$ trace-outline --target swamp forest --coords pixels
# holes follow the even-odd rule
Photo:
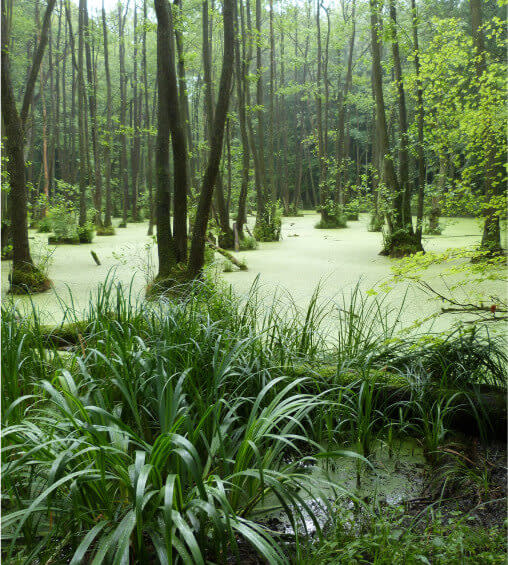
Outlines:
[[[507,557],[507,332],[508,313],[506,249],[507,113],[507,0],[1,0],[1,562],[10,565],[142,565],[505,564]]]

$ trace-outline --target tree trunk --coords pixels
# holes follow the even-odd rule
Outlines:
[[[177,261],[176,253],[172,241],[170,217],[170,206],[171,202],[170,193],[169,140],[170,133],[169,116],[170,94],[170,68],[168,56],[170,40],[170,27],[167,0],[155,0],[155,8],[157,19],[157,75],[158,97],[158,122],[156,156],[156,179],[157,183],[156,206],[157,230],[157,244],[159,265],[158,278],[163,279],[168,277]]]
[[[209,29],[208,0],[204,0],[202,6],[202,23],[203,67],[203,78],[205,86],[205,102],[208,144],[210,145],[212,140],[214,119],[213,110],[212,77],[212,69],[211,56],[212,44],[210,38]],[[225,200],[223,183],[220,171],[217,176],[215,190],[215,203],[218,216],[219,225],[221,232],[219,239],[219,245],[224,248],[234,248],[234,239],[233,232],[229,223],[229,216]]]
[[[10,41],[7,14],[6,0],[2,0],[1,45],[1,89],[2,101],[1,108],[5,137],[5,150],[8,158],[7,169],[9,174],[10,192],[11,229],[13,249],[13,260],[11,280],[11,291],[20,291],[38,292],[48,289],[48,282],[32,261],[29,248],[27,217],[27,192],[24,155],[24,133],[26,121],[33,98],[35,84],[47,43],[51,17],[56,0],[48,0],[38,44],[35,50],[23,98],[21,113],[18,114],[10,72],[9,49]]]
[[[138,197],[139,199],[139,174],[140,146],[141,142],[139,129],[140,121],[140,107],[138,93],[138,42],[137,19],[137,10],[136,3],[134,3],[133,26],[134,47],[133,52],[133,71],[132,90],[133,112],[133,133],[131,149],[131,184],[132,204],[131,208],[132,212],[132,222],[139,222]]]
[[[483,23],[482,22],[482,0],[470,0],[473,43],[475,58],[475,66],[478,85],[481,83],[483,74],[486,66]],[[494,207],[487,206],[485,213],[485,220],[481,243],[481,249],[494,254],[500,253],[502,249],[499,216]],[[483,142],[487,144],[488,150],[484,172],[484,193],[487,204],[498,194],[498,184],[496,181],[496,161],[495,156],[496,150],[495,143],[489,141],[487,132],[486,138]],[[488,124],[485,124],[485,128],[488,133]]]
[[[119,119],[120,141],[121,145],[119,166],[121,178],[121,185],[123,194],[122,213],[122,221],[120,226],[127,227],[129,204],[129,192],[127,162],[127,140],[125,131],[127,126],[126,121],[126,98],[127,82],[125,64],[125,50],[124,33],[125,21],[127,14],[122,15],[122,5],[119,1],[118,6],[119,49],[119,75],[120,97],[120,112]]]
[[[400,227],[412,235],[413,231],[411,211],[411,193],[409,181],[408,127],[407,122],[407,114],[398,40],[397,31],[397,23],[396,10],[394,0],[390,0],[391,37],[395,79],[397,91],[399,135],[400,136],[399,145],[399,186],[400,194],[396,196],[397,201],[401,200],[399,213],[399,203],[395,208],[395,212],[394,224]]]
[[[112,228],[112,213],[111,190],[111,146],[112,142],[111,131],[112,126],[111,111],[112,102],[111,81],[109,64],[108,41],[108,35],[106,19],[106,14],[104,6],[104,0],[102,0],[102,19],[103,33],[104,55],[104,64],[106,80],[106,140],[103,152],[104,156],[105,174],[105,194],[106,200],[105,204],[104,227],[108,228]]]
[[[87,4],[85,0],[84,5],[84,14],[86,58],[86,65],[88,89],[88,98],[91,128],[92,152],[93,150],[95,188],[93,192],[94,197],[95,215],[95,223],[98,228],[102,228],[102,177],[100,165],[100,155],[98,134],[97,127],[97,114],[96,91],[96,86],[92,70],[92,60],[90,43],[91,41]]]
[[[247,128],[245,91],[245,78],[247,74],[247,67],[248,63],[245,58],[245,48],[241,53],[240,46],[240,32],[238,22],[238,14],[236,8],[235,12],[235,53],[236,81],[238,112],[240,131],[242,146],[242,175],[236,223],[239,237],[243,239],[243,227],[246,222],[246,206],[248,190],[250,162],[249,143]],[[241,22],[241,37],[245,38],[245,32],[243,19],[242,15]],[[235,0],[235,8],[238,7]],[[242,10],[242,4],[239,9]]]
[[[417,152],[418,180],[418,196],[417,215],[416,234],[417,240],[421,242],[424,210],[424,197],[426,169],[424,153],[424,119],[423,90],[420,69],[418,30],[418,17],[416,4],[416,0],[411,0],[411,8],[412,24],[414,61],[416,78],[417,98],[417,106],[416,110],[417,120],[418,139]]]
[[[193,278],[200,276],[204,263],[204,252],[206,241],[206,234],[212,199],[213,191],[220,163],[223,143],[224,130],[229,102],[234,60],[234,0],[224,0],[223,5],[224,40],[224,52],[218,99],[214,114],[213,132],[207,167],[204,175],[192,237],[188,269],[188,275]]]
[[[349,45],[347,68],[345,82],[342,95],[339,87],[339,101],[337,145],[337,169],[335,183],[335,200],[340,206],[344,205],[343,183],[344,171],[344,147],[345,125],[345,119],[347,104],[347,99],[352,81],[353,56],[356,31],[356,0],[353,0],[351,17],[352,25],[351,35]]]

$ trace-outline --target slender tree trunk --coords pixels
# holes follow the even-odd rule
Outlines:
[[[423,90],[420,67],[420,57],[418,35],[418,17],[416,4],[416,0],[411,0],[411,10],[413,38],[414,63],[415,67],[417,95],[417,106],[416,111],[418,136],[417,155],[418,177],[418,196],[417,213],[416,236],[418,241],[421,242],[423,225],[424,205],[424,196],[426,169],[424,151],[424,117]]]
[[[169,84],[171,80],[168,54],[170,47],[170,27],[167,0],[155,0],[155,9],[158,23],[157,30],[157,75],[158,97],[158,122],[156,156],[156,169],[157,191],[156,199],[157,225],[157,242],[159,266],[158,279],[166,279],[177,261],[176,253],[172,240],[170,217],[170,207],[171,203],[170,190],[169,141],[170,133],[169,116],[170,94]]]
[[[87,140],[86,91],[84,77],[84,35],[86,0],[80,0],[79,5],[78,34],[78,59],[77,66],[78,98],[79,143],[79,224],[82,228],[86,222],[86,193],[88,182],[88,172],[87,153],[88,149]]]
[[[207,167],[204,175],[192,237],[191,249],[189,258],[188,275],[193,278],[200,276],[204,263],[205,240],[212,199],[212,195],[219,168],[221,157],[225,124],[229,102],[234,61],[234,0],[224,0],[223,5],[224,40],[224,52],[218,99],[214,114],[213,132]]]
[[[152,137],[150,132],[151,120],[150,122],[148,80],[147,57],[146,28],[148,23],[147,12],[147,0],[143,0],[143,25],[142,48],[142,56],[144,91],[144,99],[145,139],[146,148],[145,169],[145,180],[148,190],[149,222],[147,235],[153,235],[154,218],[155,214],[154,208],[153,185],[153,161],[152,154],[153,150],[152,143]]]
[[[353,57],[356,32],[356,0],[353,0],[352,4],[351,21],[352,26],[349,47],[347,63],[347,69],[344,87],[342,93],[339,86],[339,101],[338,124],[337,129],[338,133],[337,142],[337,169],[335,181],[335,201],[341,206],[345,204],[343,191],[345,170],[344,155],[345,121],[347,105],[348,103],[347,98],[351,87],[352,81]]]
[[[408,135],[407,114],[401,64],[400,58],[397,29],[397,20],[395,4],[394,0],[390,0],[391,37],[395,79],[397,91],[398,111],[398,120],[400,140],[399,143],[399,185],[400,195],[396,198],[401,200],[400,209],[400,226],[410,234],[414,234],[413,229],[411,211],[411,191],[409,181],[409,168]],[[397,210],[395,214],[399,214]]]
[[[127,14],[122,15],[122,5],[119,1],[118,6],[119,49],[119,63],[120,107],[119,122],[120,136],[120,161],[119,165],[121,178],[121,185],[123,193],[122,216],[122,221],[121,226],[126,227],[128,219],[129,201],[129,190],[127,164],[127,146],[126,129],[127,125],[126,120],[126,113],[127,109],[126,102],[127,79],[125,65],[125,46],[124,33],[125,21]]]
[[[103,152],[104,156],[105,174],[105,194],[106,200],[105,204],[104,227],[108,228],[112,228],[112,213],[111,190],[111,150],[112,138],[111,134],[112,128],[112,103],[111,80],[109,63],[108,40],[108,34],[105,9],[104,4],[104,0],[102,0],[102,18],[103,34],[104,64],[106,80],[106,140]]]
[[[136,3],[134,3],[133,26],[134,47],[133,52],[133,72],[132,91],[133,113],[133,133],[131,149],[131,184],[132,222],[139,222],[138,198],[139,186],[138,187],[139,175],[140,147],[141,142],[139,129],[140,123],[140,109],[138,93],[138,51],[137,10]]]
[[[482,0],[470,0],[470,4],[475,65],[478,85],[482,83],[482,76],[485,70],[486,65],[483,24],[482,17]],[[496,254],[501,251],[501,238],[499,216],[494,207],[488,207],[485,211],[485,220],[481,243],[481,249],[489,251]],[[488,149],[488,155],[485,160],[484,177],[484,191],[485,199],[487,203],[497,195],[498,191],[496,179],[496,157],[495,159],[496,148],[495,143],[488,139],[489,133],[489,124],[485,123],[485,130],[486,133],[484,141],[487,145]],[[481,97],[481,91],[477,96]]]
[[[250,162],[249,143],[247,128],[245,90],[245,78],[247,74],[247,64],[245,50],[241,51],[239,38],[240,32],[238,22],[238,6],[235,0],[235,59],[236,81],[239,123],[242,146],[242,168],[241,185],[238,206],[238,212],[236,220],[236,224],[239,237],[243,239],[243,227],[246,222],[246,206],[248,190]],[[245,37],[244,21],[242,16],[241,27],[242,38]],[[242,5],[239,9],[242,10]]]
[[[85,44],[87,81],[88,91],[88,99],[91,129],[91,136],[94,165],[94,173],[95,187],[93,192],[95,211],[95,223],[98,228],[102,228],[102,176],[100,164],[101,159],[100,154],[98,134],[97,119],[96,86],[92,69],[91,41],[90,26],[89,22],[87,4],[85,0],[84,5]]]
[[[211,144],[213,123],[214,122],[213,107],[212,80],[212,63],[211,58],[212,44],[209,32],[210,27],[208,9],[208,0],[204,0],[202,4],[202,23],[203,65],[204,72],[203,76],[205,87],[205,101],[208,144]],[[221,173],[219,172],[216,179],[215,196],[215,203],[218,214],[219,225],[222,233],[219,238],[219,245],[224,248],[234,248],[234,242],[233,232],[229,223],[229,216],[226,204]]]

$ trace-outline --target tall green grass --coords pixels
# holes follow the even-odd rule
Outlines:
[[[9,564],[58,561],[74,563],[221,563],[240,555],[246,543],[268,563],[290,563],[292,549],[266,524],[267,508],[283,510],[294,532],[295,544],[304,533],[309,516],[320,538],[322,526],[314,508],[330,503],[306,470],[313,456],[322,458],[339,446],[360,446],[359,452],[369,458],[376,439],[394,430],[423,432],[433,452],[445,435],[451,404],[428,420],[423,403],[425,385],[439,377],[439,363],[418,365],[412,352],[421,342],[397,340],[382,301],[365,298],[357,287],[346,300],[321,302],[318,289],[303,313],[286,297],[277,294],[268,305],[255,284],[246,297],[237,298],[230,289],[198,281],[175,297],[149,302],[137,301],[131,290],[109,281],[92,294],[87,310],[78,313],[71,300],[61,302],[64,322],[56,328],[42,326],[35,310],[25,318],[10,304],[2,309],[2,421],[3,557]],[[409,402],[385,395],[382,382],[388,365],[414,392]],[[483,341],[482,358],[501,375],[501,359],[491,341]],[[437,359],[450,342],[445,337],[429,343],[426,359]],[[427,380],[410,378],[421,367],[426,370],[435,367]],[[458,370],[458,356],[447,373]]]

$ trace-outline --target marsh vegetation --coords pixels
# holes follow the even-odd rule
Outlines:
[[[506,563],[507,298],[506,293],[506,22],[503,1],[292,0],[164,0],[124,2],[88,0],[2,0],[1,66],[2,438],[2,561],[10,565],[401,564]]]

